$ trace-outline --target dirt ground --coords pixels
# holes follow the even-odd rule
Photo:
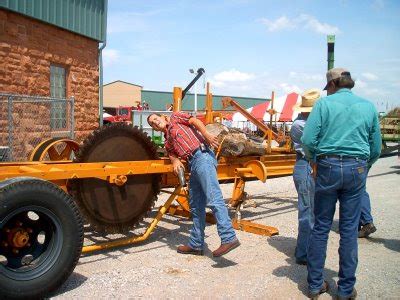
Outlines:
[[[88,255],[82,256],[74,272],[53,297],[57,299],[164,298],[181,299],[185,298],[208,299],[304,299],[307,291],[306,278],[307,274],[306,267],[295,264],[294,253],[297,231],[297,202],[296,193],[291,177],[268,179],[266,183],[252,182],[246,184],[246,190],[258,206],[243,208],[242,218],[259,223],[277,227],[281,233],[277,236],[267,237],[237,231],[242,246],[221,258],[212,258],[211,251],[217,248],[220,242],[214,224],[206,227],[206,252],[204,257],[177,254],[176,249],[178,245],[186,242],[191,225],[190,220],[168,216],[161,221],[158,227],[147,241],[131,246]],[[367,182],[367,189],[371,197],[372,211],[377,230],[369,239],[359,239],[359,261],[356,286],[360,299],[400,299],[400,214],[399,210],[400,192],[400,159],[396,156],[379,159],[371,170]],[[330,299],[335,295],[338,267],[338,219],[337,214],[330,234],[325,271],[325,276],[332,288],[328,294],[322,295],[320,299]],[[225,198],[230,198],[232,184],[222,185]],[[86,235],[86,244],[99,238],[89,232]],[[166,195],[161,195],[157,204],[161,204]]]

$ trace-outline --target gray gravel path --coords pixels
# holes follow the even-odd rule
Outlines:
[[[206,227],[206,255],[202,257],[181,255],[176,253],[177,245],[186,242],[191,224],[188,220],[168,216],[162,220],[153,235],[145,242],[132,246],[84,256],[80,260],[74,272],[64,285],[58,290],[54,298],[59,299],[96,299],[161,298],[184,299],[188,298],[207,299],[249,298],[254,299],[304,299],[307,288],[306,283],[306,267],[296,265],[293,256],[296,241],[297,227],[297,202],[296,193],[291,177],[268,179],[266,183],[252,182],[246,184],[246,191],[257,204],[256,208],[248,207],[243,210],[242,217],[263,224],[279,227],[280,235],[268,238],[238,231],[237,233],[242,245],[222,258],[212,259],[211,251],[217,248],[220,242],[215,227],[211,225]],[[399,210],[400,192],[400,159],[396,156],[380,159],[371,169],[367,183],[367,189],[371,197],[373,214],[378,231],[368,239],[359,240],[359,266],[357,272],[357,288],[360,299],[400,299],[400,214]],[[337,213],[328,244],[325,277],[333,288],[328,295],[322,295],[320,299],[331,299],[336,290],[338,263],[337,249],[339,242]],[[222,185],[225,198],[230,198],[232,184]],[[88,232],[86,236],[86,243],[102,238]],[[159,205],[166,196],[162,195],[158,203]]]

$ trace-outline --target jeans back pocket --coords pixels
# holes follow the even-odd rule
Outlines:
[[[360,165],[356,167],[352,167],[352,172],[354,187],[356,189],[363,188],[361,187],[365,186],[368,171],[367,166],[364,166]]]
[[[328,184],[330,182],[332,167],[331,165],[326,163],[320,162],[318,162],[317,169],[317,178],[320,182],[324,184]]]

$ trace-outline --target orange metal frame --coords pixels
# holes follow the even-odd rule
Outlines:
[[[173,168],[169,159],[162,158],[158,160],[113,162],[75,163],[69,160],[38,162],[26,162],[0,163],[0,181],[16,177],[25,176],[39,178],[55,183],[66,191],[68,179],[87,178],[96,178],[108,181],[110,184],[123,185],[126,181],[128,176],[133,176],[143,174],[162,174],[162,187],[175,187],[175,190],[165,204],[161,207],[159,212],[146,231],[141,237],[119,240],[104,244],[85,247],[83,252],[87,252],[139,242],[147,238],[153,230],[163,214],[167,212],[173,215],[178,215],[190,217],[190,210],[187,198],[187,191],[179,187],[178,179],[173,173]],[[269,177],[286,176],[292,174],[295,161],[295,155],[284,150],[272,149],[270,154],[263,156],[252,156],[228,158],[220,157],[217,169],[218,179],[224,182],[233,180],[234,184],[230,205],[236,208],[236,215],[232,222],[235,229],[268,236],[278,234],[278,230],[273,227],[253,223],[240,218],[240,211],[244,198],[244,192],[245,182],[249,180],[260,180],[264,182]],[[207,84],[206,122],[211,123],[216,115],[212,110],[212,95],[209,91],[209,84]],[[181,110],[182,88],[174,88],[174,111]],[[207,221],[214,222],[213,215],[207,215]],[[44,151],[40,145],[33,151]],[[178,206],[171,205],[174,200],[178,202]],[[49,149],[55,148],[56,144],[51,144]],[[66,158],[60,156],[61,160]]]

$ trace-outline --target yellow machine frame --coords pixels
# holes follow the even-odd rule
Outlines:
[[[141,161],[105,162],[89,163],[73,163],[62,154],[70,154],[75,145],[70,141],[66,141],[65,153],[53,154],[57,143],[44,141],[33,152],[31,159],[36,151],[41,151],[40,158],[44,158],[46,150],[59,159],[58,161],[48,161],[0,163],[0,181],[16,177],[26,176],[43,179],[55,183],[67,192],[67,181],[71,179],[86,178],[96,178],[107,181],[111,184],[124,185],[128,176],[143,174],[162,174],[162,187],[176,187],[173,192],[162,190],[171,194],[167,201],[160,207],[157,215],[152,221],[143,235],[137,237],[120,239],[109,242],[88,246],[84,246],[82,252],[85,253],[113,247],[136,243],[147,239],[165,213],[190,217],[190,210],[187,198],[188,194],[187,190],[179,186],[178,180],[173,173],[173,169],[169,159]],[[241,219],[240,214],[241,205],[244,200],[244,192],[245,182],[249,180],[260,180],[264,183],[268,177],[284,176],[292,174],[295,156],[286,149],[278,148],[270,148],[267,156],[252,156],[228,158],[220,158],[217,167],[218,180],[223,181],[233,181],[234,185],[230,205],[236,208],[236,215],[232,222],[235,229],[241,230],[267,236],[278,234],[278,228],[257,224]],[[211,123],[216,115],[212,110],[212,95],[209,91],[209,84],[207,84],[206,122]],[[181,111],[182,88],[174,88],[174,111]],[[212,215],[207,215],[207,221],[214,222]],[[171,205],[175,199],[179,205]],[[266,132],[271,138],[273,133]]]

